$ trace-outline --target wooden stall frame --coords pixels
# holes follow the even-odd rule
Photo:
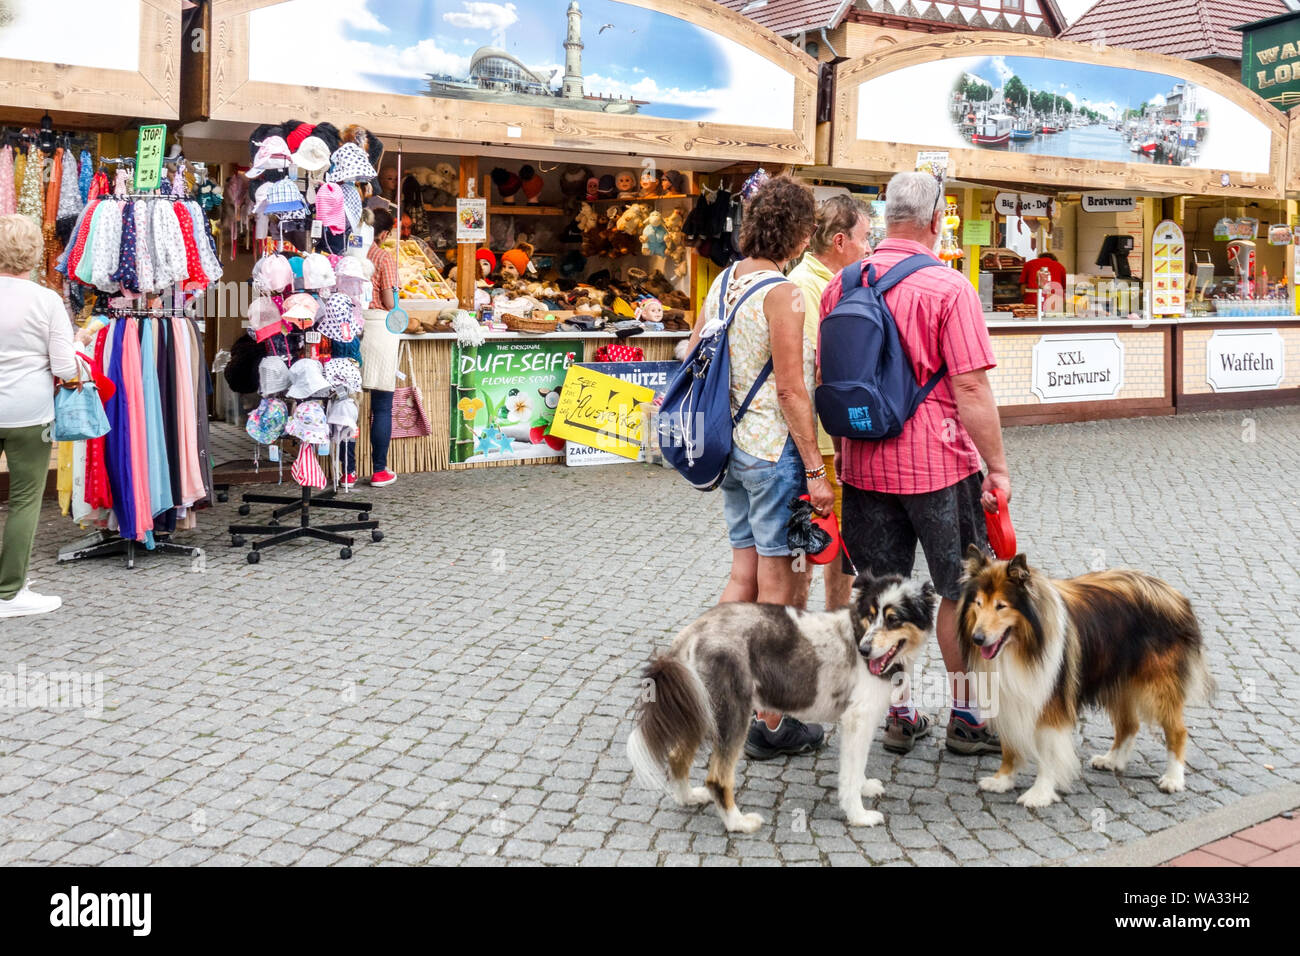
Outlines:
[[[0,59],[0,102],[5,116],[10,120],[37,123],[47,111],[57,127],[75,127],[87,130],[108,130],[120,128],[122,119],[143,118],[176,121],[180,115],[181,31],[181,0],[140,0],[139,62],[137,71],[120,70],[17,59]],[[80,29],[93,29],[91,24],[81,24]],[[69,29],[78,29],[78,25],[68,24]]]
[[[1230,324],[1216,323],[1212,318],[1185,320],[1174,327],[1174,348],[1177,361],[1174,374],[1175,404],[1179,414],[1216,410],[1242,409],[1300,404],[1300,388],[1287,388],[1221,392],[1186,392],[1183,374],[1184,332],[1188,330],[1207,330],[1275,329],[1283,325],[1295,325],[1298,321],[1295,317],[1280,316],[1273,318],[1261,317],[1259,321],[1237,322]]]
[[[1164,340],[1164,394],[1160,397],[1152,397],[1073,402],[1033,403],[998,406],[1001,422],[1003,426],[1051,424],[1108,419],[1173,415],[1176,411],[1174,389],[1179,366],[1175,362],[1175,326],[1171,324],[1156,326],[1108,324],[1089,324],[1085,322],[1062,324],[1045,320],[1041,323],[1028,321],[1014,325],[992,327],[988,330],[991,336],[1032,334],[1040,331],[1044,335],[1067,333],[1073,334],[1131,332],[1161,333]]]
[[[970,148],[946,148],[949,154],[948,177],[1026,192],[1045,187],[1099,190],[1105,189],[1258,198],[1281,198],[1287,182],[1288,117],[1232,79],[1195,62],[1142,51],[1086,45],[1038,37],[976,31],[922,37],[839,64],[833,117],[834,135],[826,162],[831,168],[885,172],[913,169],[917,150],[939,148],[932,144],[917,144],[857,139],[859,88],[864,82],[913,65],[954,57],[1003,55],[1083,61],[1097,65],[1159,73],[1191,82],[1215,92],[1261,121],[1272,133],[1268,173],[1231,172],[1230,186],[1221,185],[1221,170],[1081,160]]]
[[[569,149],[585,153],[608,151],[627,154],[733,161],[737,159],[785,163],[810,163],[814,158],[817,62],[783,39],[712,0],[619,0],[676,17],[739,43],[789,72],[794,78],[794,109],[789,129],[771,129],[545,107],[531,107],[425,96],[350,91],[250,81],[248,57],[250,12],[284,0],[213,0],[208,118],[249,123],[266,122],[268,104],[276,104],[274,112],[314,121],[345,115],[381,135],[540,148]]]

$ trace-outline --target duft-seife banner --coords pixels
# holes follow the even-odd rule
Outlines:
[[[664,394],[673,375],[681,367],[676,361],[642,361],[601,363],[583,366],[635,385],[651,389],[656,400]],[[566,465],[573,466],[601,465],[625,463],[630,459],[626,456],[617,454],[570,439],[565,445]],[[642,434],[638,452],[633,460],[644,462],[647,458],[647,445],[654,447],[657,435],[653,431],[649,434]]]
[[[489,461],[558,457],[564,454],[564,441],[549,433],[567,369],[581,356],[581,342],[497,341],[471,347],[457,346],[453,351],[452,388],[450,418],[450,462],[456,464]]]
[[[634,461],[640,457],[644,416],[642,406],[653,402],[656,393],[652,388],[600,371],[594,366],[574,365],[568,369],[550,429],[551,435]]]

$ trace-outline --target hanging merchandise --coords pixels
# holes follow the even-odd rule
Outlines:
[[[16,213],[16,196],[14,150],[11,145],[5,144],[0,151],[0,215],[9,215]]]

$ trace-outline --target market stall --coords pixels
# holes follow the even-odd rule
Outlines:
[[[732,257],[739,216],[733,193],[759,163],[773,168],[812,161],[817,78],[814,60],[744,18],[707,0],[546,2],[506,8],[492,24],[466,14],[460,3],[426,2],[416,23],[395,12],[367,31],[318,15],[305,0],[212,3],[213,48],[203,69],[208,99],[202,120],[185,127],[189,144],[246,143],[253,131],[288,114],[305,123],[356,124],[384,143],[377,196],[402,210],[400,303],[409,316],[402,352],[424,400],[429,433],[394,440],[390,458],[396,472],[564,459],[544,433],[559,382],[529,379],[512,412],[487,383],[471,397],[462,365],[560,352],[562,363],[613,358],[650,361],[669,357],[694,320],[701,290]],[[286,30],[318,53],[305,60],[275,53]],[[366,476],[367,410],[363,402],[357,473]],[[410,49],[395,49],[385,38],[399,35]],[[489,448],[483,439],[516,436]]]
[[[831,143],[801,174],[816,182],[879,190],[897,170],[925,167],[943,172],[961,254],[955,261],[981,294],[999,365],[992,377],[1005,422],[1024,423],[1153,414],[1230,404],[1291,401],[1290,379],[1221,397],[1234,386],[1207,372],[1208,337],[1240,331],[1253,321],[1278,330],[1280,369],[1295,321],[1294,202],[1287,202],[1288,118],[1233,81],[1193,63],[1145,53],[1028,37],[976,32],[919,38],[838,65]],[[1219,335],[1219,345],[1247,340]]]

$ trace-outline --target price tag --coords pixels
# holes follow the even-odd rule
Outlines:
[[[271,463],[279,463],[281,459],[280,447],[276,444],[268,445],[268,458]]]
[[[320,332],[315,330],[310,330],[305,333],[305,339],[308,344],[318,344],[321,340],[322,336]]]
[[[322,224],[320,220],[313,220],[311,231],[312,238],[319,238],[322,236],[323,232]]]
[[[330,444],[327,442],[315,446],[316,452],[319,456],[328,456],[330,453]]]
[[[145,192],[159,189],[167,130],[165,125],[141,126],[138,132],[134,187],[137,192]]]

